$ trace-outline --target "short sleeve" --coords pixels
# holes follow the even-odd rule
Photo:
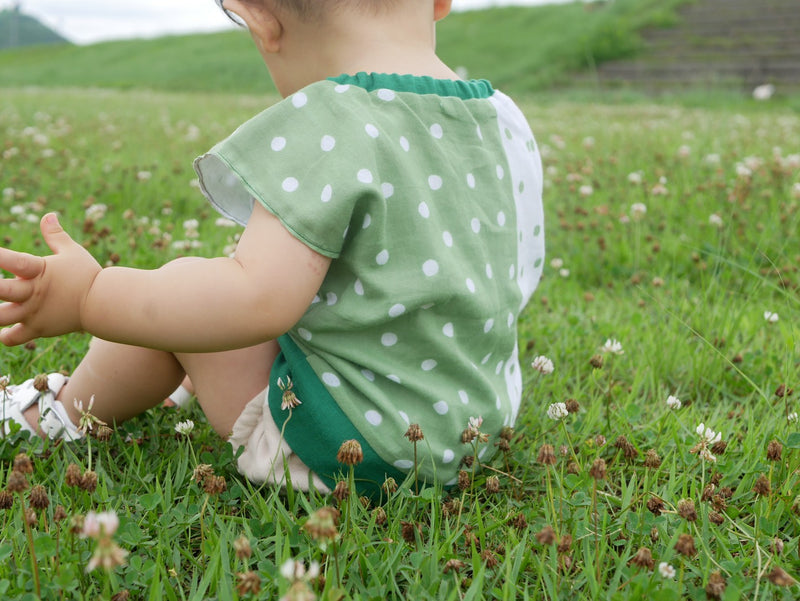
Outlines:
[[[276,216],[294,236],[319,253],[335,258],[340,254],[356,205],[364,198],[380,194],[380,182],[376,181],[375,158],[368,146],[369,135],[364,135],[363,119],[358,117],[358,97],[332,81],[321,81],[304,88],[261,113],[241,126],[229,137],[195,160],[194,165],[204,194],[219,212],[241,224],[246,224],[256,200]]]

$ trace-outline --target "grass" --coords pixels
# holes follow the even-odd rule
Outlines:
[[[115,427],[108,440],[55,445],[17,435],[0,441],[1,483],[8,486],[15,457],[22,452],[35,462],[27,481],[43,488],[49,501],[27,533],[22,508],[31,504],[31,490],[12,494],[12,507],[0,511],[0,596],[11,599],[37,599],[34,574],[38,574],[41,599],[93,599],[128,594],[130,599],[274,599],[310,587],[320,599],[795,599],[800,592],[795,580],[800,573],[800,434],[796,420],[800,346],[800,250],[800,118],[790,109],[747,103],[709,109],[630,103],[620,106],[551,100],[542,104],[523,101],[544,157],[548,268],[520,328],[526,384],[523,406],[508,452],[449,495],[436,488],[416,492],[410,479],[376,506],[322,495],[257,487],[237,475],[231,450],[214,436],[196,407],[183,414],[162,408]],[[0,178],[4,246],[43,253],[35,221],[46,210],[59,210],[64,226],[102,261],[151,268],[186,252],[184,220],[199,219],[198,255],[216,255],[234,241],[235,231],[215,224],[215,217],[194,186],[191,160],[263,106],[263,98],[243,95],[0,89],[0,129],[5,133]],[[74,369],[89,340],[83,334],[0,351],[0,371],[16,382],[46,371]],[[129,553],[123,566],[85,572],[99,542],[76,534],[81,516],[107,509],[120,517],[114,543]],[[198,464],[210,464],[227,489],[208,492],[192,478]],[[279,569],[290,559],[320,563],[322,579]],[[70,463],[97,474],[96,490],[84,490],[67,474]],[[548,418],[548,407],[572,399],[578,409],[559,422]],[[540,354],[553,360],[555,372],[544,375],[527,366]],[[332,522],[318,511],[328,505],[342,510],[336,528],[320,538]],[[699,423],[722,435],[718,444],[700,444]],[[176,435],[173,425],[189,417],[198,425],[189,436]],[[104,216],[87,221],[86,209],[101,202],[108,207]],[[606,339],[620,340],[624,354],[601,351]],[[665,403],[670,395],[683,401],[676,411]],[[246,592],[244,583],[256,581],[260,592]]]
[[[517,93],[544,89],[556,82],[565,82],[574,71],[593,67],[603,61],[632,55],[642,47],[638,32],[644,27],[670,25],[676,21],[675,8],[687,0],[616,0],[587,4],[580,2],[549,6],[500,8],[452,14],[438,26],[438,46],[445,62],[465,68],[471,76],[487,78],[508,91]],[[216,34],[165,37],[151,40],[106,42],[83,47],[67,45],[0,51],[0,81],[5,86],[33,85],[58,87],[71,86],[114,88],[145,88],[174,91],[205,91],[226,90],[247,93],[271,93],[274,89],[248,35],[242,31]]]

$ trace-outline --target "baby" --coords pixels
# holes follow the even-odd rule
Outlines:
[[[421,480],[455,484],[462,457],[474,453],[461,439],[469,424],[495,439],[503,427],[514,425],[523,390],[517,343],[517,319],[539,281],[544,254],[541,163],[534,137],[516,104],[484,80],[463,81],[435,55],[435,23],[449,13],[451,0],[225,0],[224,9],[247,26],[283,100],[256,116],[194,162],[203,193],[218,211],[246,226],[233,258],[175,260],[156,270],[100,266],[84,248],[72,240],[52,213],[43,217],[40,231],[53,254],[40,257],[0,248],[0,267],[16,277],[0,281],[0,343],[15,346],[36,338],[86,330],[96,338],[70,379],[57,374],[8,389],[1,415],[45,436],[78,438],[76,400],[95,399],[91,413],[108,423],[123,421],[160,403],[188,374],[209,424],[241,451],[237,467],[252,481],[281,483],[288,474],[295,488],[332,490],[342,469],[336,453],[344,440],[359,440],[365,459],[354,469],[359,492],[372,495],[389,476],[400,481],[417,466]],[[403,435],[416,423],[425,435],[416,450]],[[479,460],[488,461],[496,448],[490,443],[477,446]]]

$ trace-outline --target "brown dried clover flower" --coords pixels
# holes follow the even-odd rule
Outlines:
[[[29,474],[33,473],[33,464],[31,459],[24,453],[21,453],[16,455],[13,461],[13,470],[19,472],[23,474]]]
[[[689,522],[693,522],[697,520],[698,516],[695,506],[694,501],[690,499],[682,499],[678,501],[677,507],[677,511],[680,516]]]
[[[5,510],[10,509],[13,505],[14,499],[12,493],[5,489],[1,489],[0,492],[0,510]]]
[[[243,596],[247,594],[257,594],[260,590],[261,584],[261,580],[257,573],[251,570],[241,573],[237,573],[237,590],[239,595]]]
[[[488,569],[492,569],[498,565],[499,561],[494,553],[489,549],[485,549],[481,551],[481,558],[484,564]]]
[[[354,466],[360,464],[363,460],[363,451],[361,445],[357,440],[351,439],[343,442],[337,454],[337,460],[338,462],[348,466]]]
[[[196,483],[203,486],[207,478],[208,478],[214,475],[213,467],[209,464],[198,464],[195,468],[193,472],[193,478]]]
[[[725,440],[720,440],[711,445],[710,451],[715,455],[722,455],[726,451],[728,444]]]
[[[252,554],[252,548],[249,540],[246,535],[241,535],[234,541],[233,545],[236,557],[240,560],[246,560],[250,558]]]
[[[769,496],[771,493],[771,486],[768,478],[764,474],[760,474],[756,481],[752,490],[756,495],[761,496]]]
[[[415,423],[410,425],[404,435],[411,442],[415,442],[420,441],[424,439],[424,435],[420,425]]]
[[[687,557],[693,557],[697,552],[694,539],[691,535],[683,533],[685,534],[680,534],[674,548],[679,553]]]
[[[571,398],[566,400],[565,405],[568,413],[573,414],[579,412],[580,408],[580,405],[576,399]]]
[[[556,541],[556,534],[552,526],[546,524],[540,531],[535,534],[536,541],[542,545],[553,545]]]
[[[500,482],[498,476],[489,476],[486,478],[485,489],[488,494],[495,494],[499,493],[500,489]]]
[[[655,562],[652,556],[652,552],[649,548],[642,546],[633,557],[629,560],[628,565],[634,565],[652,570],[654,566]]]
[[[18,471],[12,471],[8,478],[7,483],[6,490],[11,493],[20,493],[28,489],[29,485],[27,477],[22,473]]]
[[[82,474],[81,469],[78,465],[74,463],[70,463],[67,467],[65,475],[65,485],[72,487],[79,487],[81,482]]]
[[[203,487],[204,492],[210,495],[219,495],[227,490],[227,484],[224,477],[215,475],[211,475],[204,480]]]
[[[337,482],[337,483],[332,493],[332,495],[337,501],[341,502],[347,499],[350,495],[350,489],[347,480],[341,480]]]
[[[569,534],[564,534],[561,538],[557,546],[557,552],[561,554],[566,553],[570,550],[573,542],[573,537]]]
[[[613,445],[620,450],[623,454],[625,458],[629,459],[633,459],[638,456],[638,452],[633,444],[629,442],[625,436],[619,435]]]
[[[710,574],[708,583],[705,589],[707,599],[712,600],[720,600],[726,588],[726,581],[719,571],[715,571]]]
[[[656,496],[652,496],[647,499],[646,506],[649,511],[656,516],[660,516],[665,506],[663,500]]]
[[[382,526],[386,524],[388,520],[387,515],[383,507],[376,507],[372,512],[376,525]]]
[[[34,377],[33,385],[34,389],[40,392],[47,392],[49,389],[48,382],[48,378],[47,374],[42,373],[38,374]]]
[[[458,486],[460,490],[465,490],[470,487],[471,483],[471,478],[469,473],[465,470],[460,470],[458,474]]]
[[[767,459],[771,461],[780,461],[781,459],[783,447],[781,443],[777,440],[773,440],[768,443],[767,450]]]
[[[537,460],[540,464],[545,465],[554,465],[557,461],[553,445],[547,444],[543,444],[540,448],[537,456]]]
[[[61,505],[57,505],[54,511],[53,519],[57,524],[67,518],[66,509]]]
[[[81,477],[81,480],[79,486],[82,489],[90,493],[94,492],[96,489],[98,481],[98,477],[97,473],[91,470],[86,470]]]
[[[49,497],[45,488],[41,485],[36,485],[31,488],[29,495],[29,501],[30,505],[33,509],[42,510],[47,508],[50,504]]]
[[[398,487],[396,480],[392,477],[387,477],[382,486],[383,491],[388,495],[392,495],[397,491]]]
[[[466,567],[467,564],[462,561],[458,559],[449,559],[446,563],[443,569],[443,573],[455,572],[459,572]]]
[[[793,578],[781,568],[776,565],[771,572],[767,576],[767,577],[771,583],[777,586],[788,587],[796,585],[796,580]]]
[[[724,518],[721,514],[714,511],[710,511],[708,515],[709,521],[716,525],[720,525],[724,523]]]
[[[594,460],[589,471],[590,476],[596,480],[600,480],[605,479],[607,471],[606,464],[603,458],[598,458]]]
[[[662,461],[660,457],[655,449],[649,449],[646,453],[644,463],[645,467],[655,469],[660,468]]]
[[[514,516],[509,519],[508,523],[513,527],[518,530],[523,530],[527,528],[528,524],[524,514],[520,513],[516,513]]]
[[[404,540],[405,541],[410,544],[415,544],[417,535],[421,538],[422,534],[422,528],[421,524],[407,521],[401,521],[401,535]]]

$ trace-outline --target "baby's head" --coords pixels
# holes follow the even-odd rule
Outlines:
[[[429,74],[422,63],[435,55],[434,22],[449,13],[451,0],[215,0],[235,22],[247,26],[279,90],[285,96],[314,81],[346,73],[366,71]]]

